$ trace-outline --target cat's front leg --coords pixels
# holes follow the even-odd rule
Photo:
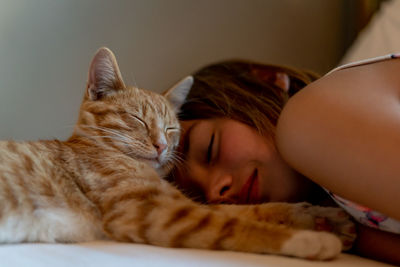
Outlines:
[[[301,202],[303,203],[268,203],[256,205],[216,205],[217,208],[232,215],[239,214],[244,217],[256,220],[285,225],[293,228],[332,232],[339,237],[342,242],[343,250],[347,250],[351,248],[356,236],[355,225],[352,221],[349,215],[340,208],[334,207],[324,207],[308,204],[310,203]]]
[[[126,214],[116,214],[115,218],[110,218],[104,225],[107,233],[113,240],[128,242],[142,243],[166,247],[193,248],[216,250],[227,250],[258,253],[263,253],[292,256],[310,259],[327,260],[335,257],[341,252],[341,243],[337,237],[329,233],[304,230],[291,229],[285,226],[266,222],[244,220],[238,216],[233,217],[213,210],[205,206],[170,202],[165,199],[160,201],[153,199],[141,203],[137,211]]]
[[[119,192],[111,195],[103,194],[102,198],[103,226],[105,231],[110,238],[119,241],[143,243],[167,247],[179,247],[226,250],[260,253],[268,253],[316,259],[330,259],[338,255],[341,250],[341,244],[338,238],[329,233],[304,230],[299,230],[275,223],[246,219],[240,214],[233,215],[224,212],[218,207],[197,204],[183,196],[178,190],[165,182],[152,180],[124,181],[116,184],[111,192]]]

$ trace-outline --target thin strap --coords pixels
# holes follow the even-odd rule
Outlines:
[[[326,76],[332,73],[333,72],[344,69],[356,66],[359,66],[373,63],[390,59],[400,58],[400,53],[393,53],[395,54],[390,54],[382,56],[366,59],[358,61],[345,64],[341,66],[337,67],[330,71],[326,74],[324,75]]]

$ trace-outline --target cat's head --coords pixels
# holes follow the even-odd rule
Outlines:
[[[180,125],[176,113],[184,101],[193,81],[193,77],[187,77],[175,86],[161,95],[157,93],[134,87],[125,86],[115,57],[108,48],[102,48],[97,51],[90,65],[86,90],[79,117],[75,130],[75,135],[83,135],[92,139],[105,148],[116,149],[131,157],[148,163],[158,170],[164,169],[173,162],[175,149],[179,143],[180,131]]]

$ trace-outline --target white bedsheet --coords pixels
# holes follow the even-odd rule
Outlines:
[[[118,267],[147,266],[151,267],[155,266],[178,267],[222,267],[226,266],[239,267],[251,267],[256,266],[279,267],[293,266],[297,267],[318,266],[335,267],[333,266],[348,267],[377,267],[392,266],[389,265],[347,254],[342,254],[335,260],[326,262],[312,261],[272,255],[261,255],[223,251],[211,251],[191,249],[176,249],[166,248],[144,245],[109,242],[99,241],[95,242],[76,244],[32,244],[0,245],[0,266],[5,267],[19,267],[23,266],[36,267],[42,266],[63,267],[98,267],[109,266]]]

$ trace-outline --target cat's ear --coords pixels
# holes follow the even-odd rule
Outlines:
[[[96,53],[91,63],[88,75],[88,78],[86,94],[87,98],[91,100],[96,100],[100,99],[105,96],[113,93],[117,91],[126,88],[124,83],[115,57],[111,50],[105,47],[101,47]]]
[[[176,113],[177,112],[178,112],[181,106],[182,106],[185,101],[188,94],[193,84],[194,80],[192,76],[187,76],[181,80],[169,89],[162,93],[163,96],[167,98],[172,105]]]

